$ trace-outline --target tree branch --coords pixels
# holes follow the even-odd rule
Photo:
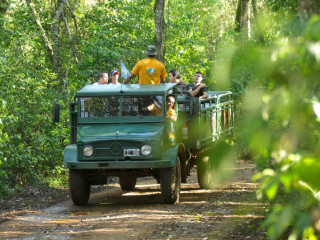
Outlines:
[[[77,43],[78,38],[77,36],[79,31],[78,26],[77,20],[77,16],[74,14],[73,10],[70,5],[69,1],[67,0],[66,3],[67,6],[74,20],[74,24],[76,32],[75,37]]]
[[[41,33],[42,38],[45,44],[47,51],[52,62],[53,62],[53,50],[50,42],[45,31],[42,26],[39,15],[37,13],[36,9],[34,8],[34,4],[30,1],[32,0],[26,0],[26,2],[30,9],[35,19],[35,21],[39,28]]]
[[[62,14],[62,18],[64,22],[66,30],[68,35],[71,51],[71,55],[75,60],[76,63],[78,63],[78,60],[76,56],[74,42],[69,28],[67,20],[64,14]]]
[[[157,48],[159,51],[159,60],[163,62],[164,60],[164,41],[165,37],[166,27],[164,16],[165,0],[156,0],[154,8],[155,18],[155,29],[156,27],[155,36],[155,44]]]
[[[65,0],[59,0],[58,7],[57,7],[53,21],[52,34],[52,38],[54,46],[53,49],[53,72],[58,73],[59,71],[59,29],[60,19],[62,15],[64,6],[65,4]]]

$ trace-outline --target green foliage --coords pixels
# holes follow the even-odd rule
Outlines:
[[[12,4],[6,16],[0,35],[0,76],[1,80],[0,85],[0,158],[0,177],[1,187],[0,191],[1,195],[9,193],[14,188],[16,184],[23,184],[38,181],[45,176],[44,174],[63,162],[61,160],[65,140],[68,136],[68,131],[67,126],[61,125],[57,126],[52,124],[52,107],[53,101],[57,101],[62,96],[60,92],[54,90],[57,86],[56,78],[50,69],[51,65],[47,63],[47,53],[42,47],[42,43],[39,37],[36,33],[38,31],[34,24],[33,19],[24,5]],[[67,112],[64,112],[62,117],[65,121]]]
[[[290,13],[297,13],[298,7],[298,0],[280,0],[282,1],[276,0],[267,0],[266,2],[269,7],[270,8],[274,11],[279,11],[286,12],[286,11]]]
[[[283,33],[279,36],[279,41],[269,46],[263,46],[251,42],[235,47],[231,54],[227,54],[230,58],[221,62],[222,67],[229,60],[231,66],[224,68],[233,71],[228,74],[233,90],[239,94],[241,110],[238,129],[238,139],[249,151],[261,171],[255,176],[255,180],[261,180],[261,187],[257,194],[260,199],[265,198],[269,200],[272,205],[272,210],[265,222],[270,239],[290,237],[290,239],[316,239],[320,236],[318,227],[320,206],[320,184],[319,180],[320,170],[319,147],[320,127],[320,106],[319,83],[320,65],[319,59],[320,39],[319,35],[320,18],[314,17],[307,24],[304,31],[297,39],[294,34],[290,35]]]
[[[77,66],[78,72],[81,82],[90,83],[97,81],[97,75],[99,71],[111,71],[111,69],[120,69],[120,61],[124,61],[130,71],[136,62],[140,59],[145,57],[144,53],[146,46],[153,44],[154,33],[153,4],[145,4],[145,0],[133,1],[129,1],[115,0],[95,5],[90,9],[87,8],[79,9],[79,14],[85,19],[90,19],[91,22],[83,21],[81,26],[85,31],[80,50],[82,56],[82,60]]]
[[[254,158],[260,171],[254,178],[261,180],[261,188],[258,192],[258,197],[268,199],[272,205],[272,210],[265,223],[270,237],[274,239],[289,234],[292,239],[314,239],[319,236],[319,217],[320,186],[318,179],[320,171],[319,160],[319,139],[320,105],[319,84],[320,66],[319,62],[320,20],[315,17],[304,27],[297,15],[298,1],[257,1],[258,12],[266,4],[261,17],[252,22],[251,36],[245,42],[242,34],[234,32],[236,1],[207,0],[199,2],[180,0],[171,0],[166,2],[165,17],[167,29],[165,43],[166,51],[164,64],[167,70],[179,69],[185,82],[192,82],[194,71],[201,71],[210,90],[232,90],[235,95],[237,110],[237,144],[242,146],[243,152]],[[3,2],[0,7],[0,166],[0,196],[9,193],[19,184],[42,181],[52,186],[66,185],[66,172],[62,165],[63,150],[69,139],[69,119],[68,106],[75,92],[80,88],[97,80],[97,72],[104,70],[119,69],[120,61],[124,61],[130,71],[138,59],[143,58],[146,46],[154,43],[154,0],[69,1],[70,7],[65,7],[65,15],[70,31],[69,36],[62,20],[59,33],[60,61],[60,73],[53,73],[51,61],[33,15],[27,5],[15,0]],[[54,9],[51,1],[36,1],[35,6],[46,34],[51,37]],[[52,124],[52,103],[60,103],[61,123]],[[70,35],[75,53],[71,49]],[[241,40],[240,44],[234,40]]]
[[[202,1],[201,5],[197,2],[193,1],[178,0],[174,1],[168,1],[167,5],[166,16],[167,25],[166,46],[165,64],[168,72],[172,69],[179,69],[183,81],[189,82],[193,82],[193,76],[196,71],[201,71],[204,75],[204,83],[208,85],[211,89],[216,89],[215,84],[215,78],[213,68],[215,61],[214,61],[220,41],[226,40],[231,35],[227,35],[233,30],[234,26],[235,4],[231,1]]]

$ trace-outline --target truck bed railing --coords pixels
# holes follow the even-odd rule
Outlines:
[[[232,92],[228,91],[208,91],[209,97],[206,99],[200,99],[192,97],[188,94],[180,96],[177,96],[179,115],[184,116],[192,127],[194,129],[189,129],[192,133],[192,137],[194,140],[193,144],[194,148],[199,149],[206,145],[219,139],[223,136],[228,135],[233,133],[233,129],[234,117],[233,113],[234,103],[232,97]]]

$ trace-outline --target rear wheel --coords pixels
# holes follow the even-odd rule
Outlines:
[[[86,205],[88,202],[90,195],[90,185],[88,181],[85,177],[85,175],[83,171],[79,170],[69,169],[69,185],[71,198],[74,204],[77,205]]]
[[[122,190],[125,191],[130,191],[134,190],[136,184],[137,178],[138,177],[132,176],[121,176],[119,179],[119,183],[121,187]]]
[[[200,155],[197,159],[197,172],[198,182],[200,186],[200,188],[205,189],[213,189],[214,187],[214,169],[212,165],[211,167],[210,160],[210,156],[203,154],[204,155]]]
[[[163,169],[161,171],[160,182],[161,188],[161,192],[164,203],[174,204],[179,202],[180,195],[181,181],[181,175],[180,160],[178,157],[176,166],[174,167]]]

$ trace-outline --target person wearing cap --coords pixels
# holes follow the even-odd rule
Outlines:
[[[117,70],[113,70],[110,72],[110,76],[112,81],[111,80],[110,84],[121,84],[118,82],[119,76],[119,72]]]
[[[138,61],[131,73],[131,74],[127,79],[123,81],[123,85],[129,82],[134,76],[139,76],[139,84],[154,84],[165,83],[165,79],[167,75],[164,64],[159,61],[155,58],[158,53],[156,47],[152,45],[149,45],[146,50],[145,53],[148,57],[139,61]]]
[[[108,73],[103,71],[104,72],[99,72],[98,77],[98,82],[93,83],[93,85],[101,85],[108,84]]]

